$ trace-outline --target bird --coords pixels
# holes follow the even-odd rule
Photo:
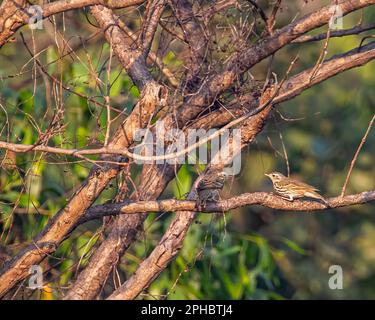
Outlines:
[[[197,188],[198,198],[197,200],[199,205],[205,207],[207,201],[213,201],[218,202],[220,199],[219,191],[223,188],[227,175],[225,172],[217,170],[209,170],[199,182]]]
[[[326,206],[330,206],[329,205],[325,198],[318,193],[319,190],[316,188],[303,182],[287,177],[282,174],[278,172],[272,172],[264,175],[270,178],[273,184],[273,187],[277,194],[281,196],[284,200],[293,201],[300,198],[306,197],[321,200]]]

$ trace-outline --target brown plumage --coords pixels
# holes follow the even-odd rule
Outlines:
[[[198,198],[198,204],[201,206],[206,206],[206,201],[218,201],[220,198],[219,191],[223,188],[226,177],[226,173],[221,171],[214,170],[212,171],[208,171],[198,184],[197,188]]]
[[[274,189],[278,195],[285,199],[289,201],[300,198],[305,197],[312,198],[320,200],[325,204],[329,206],[325,198],[318,193],[318,189],[312,186],[300,181],[287,177],[282,174],[278,172],[273,172],[265,175],[270,178],[273,184]]]

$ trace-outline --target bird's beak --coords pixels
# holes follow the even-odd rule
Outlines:
[[[269,177],[269,174],[263,174],[268,177]]]

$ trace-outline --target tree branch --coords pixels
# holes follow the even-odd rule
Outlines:
[[[101,218],[105,216],[110,216],[122,214],[134,214],[142,212],[147,213],[185,211],[192,211],[204,213],[218,213],[227,212],[234,209],[246,206],[255,205],[259,205],[276,210],[291,211],[318,211],[331,209],[367,203],[375,201],[375,190],[351,195],[334,197],[326,199],[329,207],[319,202],[315,201],[302,200],[288,201],[274,194],[264,192],[246,193],[216,202],[207,202],[206,207],[200,207],[195,200],[181,200],[171,199],[155,201],[132,201],[130,200],[119,203],[113,203],[95,206],[87,210],[87,214],[79,220],[78,225],[88,221]]]
[[[159,21],[165,5],[166,1],[162,0],[155,0],[153,1],[149,1],[147,7],[146,12],[146,16],[144,20],[143,26],[138,41],[139,45],[143,48],[144,52],[143,53],[146,58],[149,53]]]
[[[356,35],[370,30],[375,29],[375,23],[374,23],[364,26],[356,26],[352,28],[343,30],[339,30],[331,31],[330,34],[330,38],[338,37],[342,37],[352,35]],[[305,35],[298,38],[292,41],[292,43],[302,43],[318,41],[325,40],[327,37],[327,33],[320,33],[322,34],[314,35]]]
[[[127,71],[132,80],[141,91],[145,85],[153,80],[152,76],[149,71],[146,64],[146,57],[143,50],[139,47],[134,48],[130,45],[126,45],[128,42],[126,36],[119,26],[119,17],[113,14],[112,10],[100,5],[91,7],[91,12],[99,24],[104,33],[106,40],[112,47],[114,52],[121,63]]]
[[[0,48],[12,37],[17,30],[28,23],[31,15],[27,13],[28,8],[26,0],[5,0],[0,7]],[[61,0],[45,4],[46,5],[41,6],[43,18],[47,18],[53,15],[75,9],[83,8],[83,7],[102,4],[110,8],[124,8],[141,4],[146,0],[67,0]]]
[[[341,191],[341,197],[343,197],[345,193],[346,188],[349,181],[350,176],[353,169],[356,161],[361,150],[363,146],[366,141],[368,135],[375,120],[375,112],[374,114],[368,125],[367,129],[361,141],[353,158],[350,165],[344,184]]]
[[[208,38],[204,27],[195,16],[193,10],[191,3],[187,0],[171,0],[170,4],[177,19],[178,23],[182,29],[185,41],[189,47],[189,61],[186,70],[186,88],[188,93],[195,91],[197,87],[201,84],[201,80],[199,76],[200,73],[204,72],[206,65],[204,62],[207,51]]]

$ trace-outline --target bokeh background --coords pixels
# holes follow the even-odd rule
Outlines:
[[[357,206],[319,212],[282,212],[256,206],[246,207],[229,212],[225,216],[200,214],[191,227],[180,254],[140,298],[153,299],[366,299],[375,299],[375,204]],[[373,62],[360,68],[349,71],[314,87],[296,98],[279,106],[263,131],[252,145],[243,152],[241,174],[228,181],[222,193],[223,198],[247,192],[271,191],[272,187],[263,174],[275,170],[287,173],[283,144],[287,153],[291,174],[319,188],[326,197],[339,195],[353,156],[375,111],[375,66]],[[37,139],[39,130],[47,129],[59,99],[65,109],[63,120],[65,126],[62,132],[51,139],[50,144],[78,148],[98,146],[105,138],[106,110],[94,103],[51,84],[51,80],[39,71],[20,37],[17,33],[16,40],[0,50],[0,140],[32,145]],[[88,175],[91,164],[69,157],[36,153],[16,154],[0,150],[0,266],[41,231],[50,217],[66,204],[69,197]],[[81,94],[102,101],[102,93],[92,75],[93,70],[103,81],[107,81],[105,66],[109,56],[109,47],[100,35],[81,43],[96,31],[94,19],[85,10],[66,13],[46,22],[43,29],[32,32],[26,27],[21,30],[30,50],[39,53],[38,57],[48,72]],[[80,227],[59,248],[56,253],[41,264],[45,273],[45,288],[34,292],[24,289],[14,293],[14,297],[29,299],[59,299],[68,285],[85,265],[96,245],[105,234],[101,233],[102,221],[93,221]],[[157,243],[173,217],[173,212],[161,215],[156,213],[149,216],[137,242],[125,255],[103,292],[118,284],[131,274]],[[370,133],[355,165],[346,193],[357,193],[375,188],[375,128]],[[293,56],[299,55],[300,59],[293,73],[315,65],[325,41],[290,45],[276,54],[272,68],[281,80]],[[115,60],[111,72],[111,103],[114,108],[129,110],[140,93]],[[199,168],[185,164],[164,193],[162,198],[181,197],[188,192]],[[286,1],[277,24],[281,26],[323,5],[329,1]],[[327,57],[356,48],[368,32],[358,36],[330,39]],[[375,18],[374,7],[343,18],[345,29],[360,23],[371,23]],[[178,59],[179,45],[171,45],[163,54],[163,62],[178,75],[182,62]],[[344,285],[343,290],[329,290],[330,265],[339,265],[343,267]],[[246,20],[245,14],[230,9],[222,22],[237,24]],[[116,10],[131,28],[137,29],[137,20],[133,11]],[[102,203],[113,198],[116,193],[115,180],[96,202]],[[255,79],[265,79],[267,62],[263,62],[251,71]],[[62,34],[76,52],[58,59],[66,47],[58,35]],[[135,167],[130,174],[137,181],[140,169]],[[260,1],[266,9],[270,1]],[[327,30],[321,27],[315,34]]]

